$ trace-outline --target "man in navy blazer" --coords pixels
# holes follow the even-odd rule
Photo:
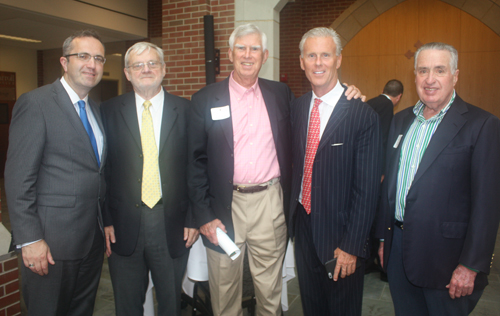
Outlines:
[[[290,234],[295,237],[295,253],[300,290],[304,315],[361,315],[364,269],[364,260],[368,255],[367,241],[374,215],[380,182],[379,151],[379,116],[366,104],[359,100],[348,100],[344,95],[345,87],[340,85],[337,72],[342,60],[340,38],[334,30],[322,27],[309,30],[300,41],[300,64],[311,84],[312,91],[295,100],[292,104],[292,118],[293,170],[290,216]],[[332,274],[333,280],[329,279],[324,264],[334,258],[338,261]],[[359,260],[361,267],[356,267]]]
[[[248,248],[250,269],[254,280],[258,315],[281,315],[282,265],[287,241],[286,212],[290,190],[291,157],[289,105],[294,96],[285,84],[257,77],[268,56],[266,35],[255,25],[249,24],[236,27],[229,40],[229,57],[234,66],[234,71],[223,81],[209,85],[193,95],[189,132],[189,147],[190,161],[188,169],[190,191],[195,217],[207,249],[210,291],[214,315],[241,315],[243,256]],[[226,232],[243,252],[234,262],[219,248],[216,227]]]
[[[456,93],[454,87],[458,79],[458,53],[452,46],[442,43],[430,43],[421,47],[415,54],[415,77],[416,89],[420,99],[415,106],[395,114],[388,139],[386,175],[382,191],[381,212],[378,217],[377,236],[384,239],[379,250],[380,260],[387,272],[396,315],[468,315],[476,305],[487,283],[500,216],[500,122],[496,116],[463,101]]]
[[[101,105],[102,114],[109,145],[109,155],[107,161],[106,179],[108,183],[107,199],[103,213],[106,239],[106,246],[117,315],[143,315],[143,306],[150,273],[155,287],[158,304],[158,315],[180,315],[181,287],[190,247],[198,237],[189,206],[186,171],[187,163],[187,123],[190,104],[188,100],[169,94],[161,85],[165,72],[164,54],[161,48],[149,42],[139,42],[130,47],[125,56],[125,75],[132,84],[134,91],[117,97],[105,102]],[[150,113],[152,124],[152,139],[156,153],[152,154],[152,165],[158,174],[154,178],[154,182],[146,186],[147,178],[152,172],[146,168],[150,153],[148,143],[147,111]],[[157,184],[159,200],[150,203],[147,190]]]

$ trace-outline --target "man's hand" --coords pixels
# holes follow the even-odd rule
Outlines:
[[[351,100],[352,98],[356,99],[361,98],[361,99],[364,103],[366,100],[366,96],[361,94],[361,92],[358,88],[353,85],[348,85],[347,83],[343,83],[346,87],[347,85],[347,89],[345,93],[347,100]]]
[[[384,249],[384,241],[381,241],[379,245],[378,253],[379,257],[379,261],[382,268],[383,268]]]
[[[199,236],[199,230],[194,228],[192,228],[184,227],[184,241],[186,241],[186,248],[188,248],[192,246],[197,240]]]
[[[22,254],[24,265],[28,268],[33,272],[38,274],[42,276],[48,274],[48,263],[54,266],[55,262],[51,254],[50,249],[46,242],[42,239],[32,244],[22,247]]]
[[[474,287],[474,283],[477,273],[471,270],[460,264],[459,264],[453,273],[450,283],[445,287],[449,289],[449,294],[452,299],[458,298],[462,296],[471,295],[473,291]]]
[[[210,242],[217,246],[219,245],[216,233],[216,229],[218,226],[222,230],[227,233],[225,227],[219,219],[216,219],[212,221],[207,223],[200,227],[200,232],[208,238]]]
[[[336,281],[338,280],[339,272],[342,279],[354,273],[356,268],[356,263],[357,257],[341,250],[342,249],[338,248],[334,252],[334,258],[337,258],[337,263],[334,271],[333,280]]]
[[[114,227],[112,226],[108,226],[104,228],[105,233],[106,245],[106,253],[107,257],[110,257],[112,253],[111,248],[111,243],[115,243],[116,241],[114,230]]]

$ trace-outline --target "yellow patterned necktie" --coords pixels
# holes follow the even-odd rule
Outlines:
[[[142,123],[141,140],[143,152],[143,168],[142,191],[142,200],[148,207],[153,208],[160,199],[161,197],[161,193],[159,176],[158,157],[158,151],[155,139],[152,117],[149,109],[152,104],[150,101],[146,100],[143,104],[144,108],[142,115]]]

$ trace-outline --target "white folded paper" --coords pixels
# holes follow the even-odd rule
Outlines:
[[[229,238],[227,234],[223,232],[220,228],[217,227],[216,232],[219,244],[219,245],[229,256],[232,260],[234,260],[239,256],[241,252],[240,250],[234,242]]]

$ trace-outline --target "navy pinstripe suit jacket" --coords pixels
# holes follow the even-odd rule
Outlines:
[[[347,100],[343,93],[329,120],[320,140],[313,167],[311,198],[311,227],[314,243],[319,259],[323,262],[333,259],[334,251],[337,247],[350,254],[365,258],[368,254],[367,239],[374,216],[380,182],[380,136],[378,115],[366,104],[359,100]],[[312,91],[293,101],[291,112],[292,124],[293,164],[290,220],[293,221],[300,193],[306,148],[309,113]],[[294,226],[292,222],[288,228],[292,237]]]

